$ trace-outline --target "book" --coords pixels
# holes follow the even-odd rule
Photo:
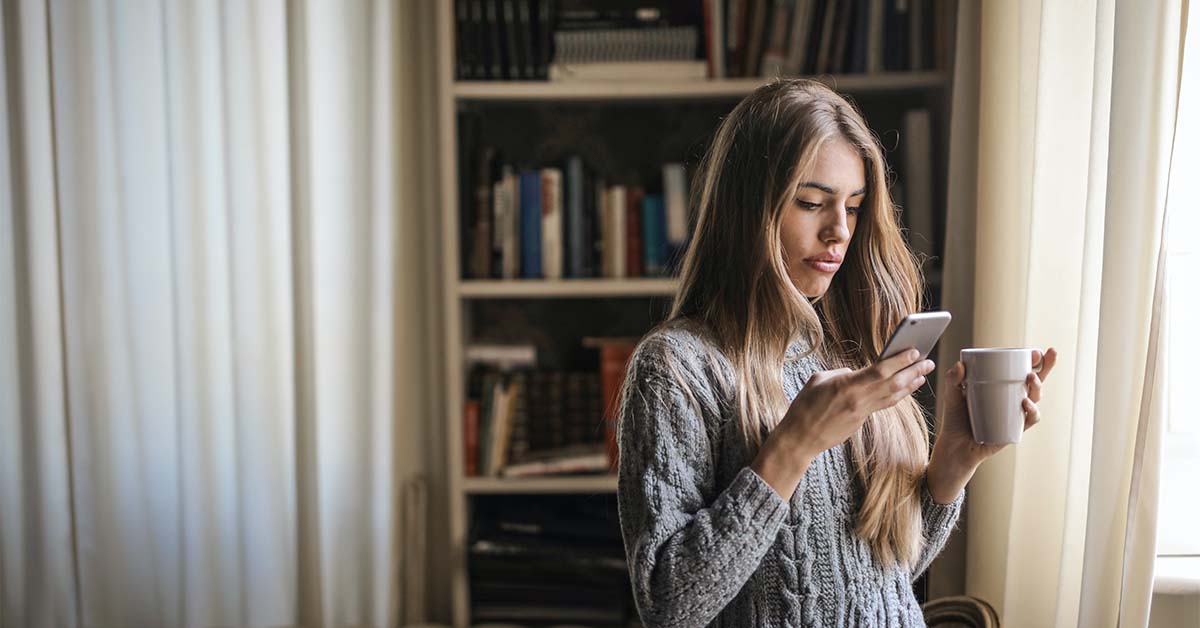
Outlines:
[[[585,446],[581,447],[577,444],[544,451],[529,451],[524,462],[505,466],[501,472],[502,477],[529,477],[555,475],[604,473],[610,470],[610,460],[603,444]]]
[[[878,73],[884,71],[884,36],[885,0],[868,0],[866,68],[867,73]]]
[[[520,35],[521,53],[521,69],[520,78],[530,80],[536,78],[536,71],[537,61],[535,57],[535,48],[541,48],[535,45],[536,34],[534,31],[535,17],[529,0],[517,0],[517,17],[519,24],[518,31]]]
[[[687,238],[688,232],[687,199],[687,184],[685,167],[680,163],[666,163],[662,168],[663,188],[666,213],[666,241],[673,246],[681,245]]]
[[[464,360],[469,365],[487,365],[499,370],[510,370],[518,368],[533,368],[537,362],[537,347],[532,344],[471,344],[466,347],[464,354]]]
[[[804,71],[808,47],[808,36],[811,29],[812,13],[817,0],[797,0],[793,9],[786,56],[782,70],[783,74],[791,76],[798,75]]]
[[[808,28],[809,32],[807,36],[807,49],[805,53],[805,62],[802,68],[803,74],[818,74],[818,60],[822,47],[822,37],[826,16],[830,9],[830,0],[813,0],[810,23]]]
[[[562,171],[556,168],[546,168],[541,170],[542,211],[542,277],[549,280],[556,280],[563,278],[563,237],[562,214]]]
[[[588,276],[588,266],[586,259],[590,244],[587,237],[585,210],[585,175],[582,160],[577,154],[566,158],[564,169],[564,187],[565,195],[564,226],[566,237],[567,277],[582,278]]]
[[[626,220],[626,187],[622,185],[615,185],[609,188],[605,207],[607,228],[605,235],[605,249],[606,269],[605,276],[611,278],[623,278],[626,274],[626,244],[627,236],[625,224]]]
[[[642,265],[643,247],[642,243],[641,226],[642,214],[641,207],[644,190],[641,186],[632,186],[627,189],[626,204],[626,263],[627,277],[640,277],[644,275]]]
[[[745,54],[743,60],[742,75],[749,77],[759,76],[759,63],[761,59],[764,42],[764,35],[767,19],[767,6],[768,0],[751,0],[749,19],[747,23],[747,36]]]
[[[482,375],[479,437],[477,463],[480,474],[487,475],[490,467],[493,447],[494,429],[497,401],[503,386],[502,378],[499,372],[486,372]]]
[[[607,202],[607,184],[603,178],[596,177],[591,180],[591,197],[592,206],[589,211],[589,222],[591,226],[591,241],[592,245],[589,277],[604,277],[606,266],[604,262],[604,249],[605,235],[607,227],[603,217],[607,214],[606,208]]]
[[[909,69],[909,50],[908,39],[910,30],[909,21],[909,4],[912,0],[886,0],[887,3],[884,14],[883,53],[884,69],[888,71],[904,71]]]
[[[500,76],[492,77],[497,79],[504,78],[515,80],[520,78],[522,63],[520,56],[521,47],[519,27],[517,19],[517,12],[515,0],[492,0],[499,3],[499,9],[503,24],[503,65],[504,73]]]
[[[488,279],[491,275],[491,266],[493,254],[492,229],[493,210],[491,201],[493,170],[496,160],[496,150],[488,145],[480,149],[476,172],[474,224],[472,247],[472,259],[471,276],[478,279]]]
[[[526,278],[541,278],[543,270],[541,251],[542,243],[541,172],[537,170],[521,171],[520,180],[521,248],[521,277]]]
[[[642,211],[643,243],[644,255],[643,259],[645,276],[660,276],[665,272],[666,258],[666,242],[664,209],[661,195],[648,195],[643,196]]]
[[[492,412],[488,444],[489,448],[487,462],[484,472],[488,476],[497,477],[507,464],[507,459],[516,398],[521,392],[521,381],[515,379],[506,383],[502,380],[496,383],[493,394]]]
[[[649,61],[625,61],[578,63],[568,63],[556,62],[549,66],[549,81],[591,81],[670,80],[702,80],[708,78],[708,70],[705,61],[689,60],[651,60]]]
[[[833,51],[836,34],[837,18],[839,14],[841,4],[849,0],[827,0],[824,7],[824,12],[819,32],[818,45],[813,73],[822,74],[830,72]]]
[[[487,23],[485,28],[488,47],[488,54],[487,65],[489,69],[488,78],[499,79],[504,77],[504,61],[503,50],[504,24],[502,23],[498,0],[482,0]]]
[[[725,58],[726,54],[724,43],[724,15],[725,9],[723,0],[703,0],[705,48],[708,73],[709,78],[720,79],[726,76]]]
[[[767,26],[768,34],[766,46],[760,66],[760,75],[765,78],[771,78],[783,75],[783,68],[787,58],[788,29],[794,7],[795,0],[774,0],[770,20]]]
[[[510,165],[504,165],[498,187],[494,187],[496,194],[494,201],[500,204],[502,211],[496,212],[502,222],[499,227],[502,231],[500,246],[500,276],[505,279],[514,279],[520,276],[520,239],[521,221],[519,198],[519,178]]]
[[[584,339],[584,345],[599,349],[600,380],[603,408],[604,442],[610,470],[615,472],[618,463],[617,424],[621,401],[620,397],[625,380],[629,362],[636,348],[639,338],[602,338],[590,337]]]
[[[460,80],[468,80],[474,78],[473,73],[472,62],[469,56],[472,52],[467,45],[471,38],[469,31],[470,19],[470,11],[469,0],[456,0],[455,11],[456,34],[455,41],[456,76]]]
[[[726,37],[727,71],[728,76],[736,78],[743,76],[743,59],[745,55],[745,35],[749,0],[729,0],[728,7],[728,13],[726,21]]]
[[[464,404],[464,457],[465,467],[464,472],[466,476],[470,477],[479,475],[479,455],[480,401],[476,399],[468,399]]]
[[[473,51],[471,57],[473,69],[472,73],[476,78],[483,79],[489,78],[490,69],[487,57],[488,44],[487,37],[487,23],[483,0],[470,0],[470,18],[471,26],[470,30],[471,40],[470,44]]]

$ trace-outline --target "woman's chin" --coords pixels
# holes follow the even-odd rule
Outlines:
[[[801,277],[792,277],[793,284],[801,294],[810,299],[816,299],[824,295],[828,289],[830,284],[829,280],[823,278]]]

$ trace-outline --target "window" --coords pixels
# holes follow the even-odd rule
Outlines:
[[[1200,196],[1200,182],[1195,174],[1200,172],[1200,61],[1195,54],[1200,48],[1193,42],[1187,42],[1183,63],[1167,204],[1167,224],[1163,244],[1166,250],[1163,318],[1161,322],[1166,348],[1166,413],[1158,524],[1158,556],[1200,556],[1200,502],[1195,488],[1200,485],[1200,322],[1200,220],[1195,202]]]

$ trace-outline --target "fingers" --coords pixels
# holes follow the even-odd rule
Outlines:
[[[1040,421],[1040,411],[1036,403],[1029,398],[1025,398],[1022,403],[1022,407],[1025,413],[1025,417],[1024,430],[1027,430]]]
[[[864,370],[864,374],[884,380],[890,378],[897,373],[918,362],[920,358],[920,353],[917,349],[913,348],[902,352],[885,360],[878,362],[874,366]]]
[[[1041,360],[1041,368],[1038,374],[1040,378],[1040,380],[1044,382],[1055,365],[1057,360],[1057,352],[1053,347],[1049,347],[1046,351]]]
[[[1031,373],[1027,376],[1026,383],[1028,392],[1027,395],[1030,400],[1035,403],[1040,402],[1041,398],[1042,384],[1042,379],[1035,373]]]
[[[930,360],[923,360],[912,368],[905,369],[895,374],[885,382],[884,391],[884,407],[889,407],[915,392],[926,383],[928,374],[934,370],[935,366],[934,362]]]
[[[806,384],[817,384],[854,372],[850,369],[845,367],[824,371],[818,371],[811,376]]]

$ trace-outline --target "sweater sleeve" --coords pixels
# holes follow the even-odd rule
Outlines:
[[[924,572],[944,547],[959,518],[965,495],[965,488],[950,504],[940,504],[936,502],[929,491],[926,482],[921,481],[921,504],[923,523],[924,544],[912,573],[913,581]]]
[[[668,364],[669,354],[643,345],[631,361],[620,412],[619,512],[635,601],[646,627],[699,627],[707,625],[736,596],[772,545],[788,509],[787,503],[749,467],[742,468],[727,488],[714,495],[714,463],[704,418],[693,404],[695,398],[672,376],[671,371],[688,372],[684,366]],[[692,386],[703,386],[703,378],[685,378]]]

